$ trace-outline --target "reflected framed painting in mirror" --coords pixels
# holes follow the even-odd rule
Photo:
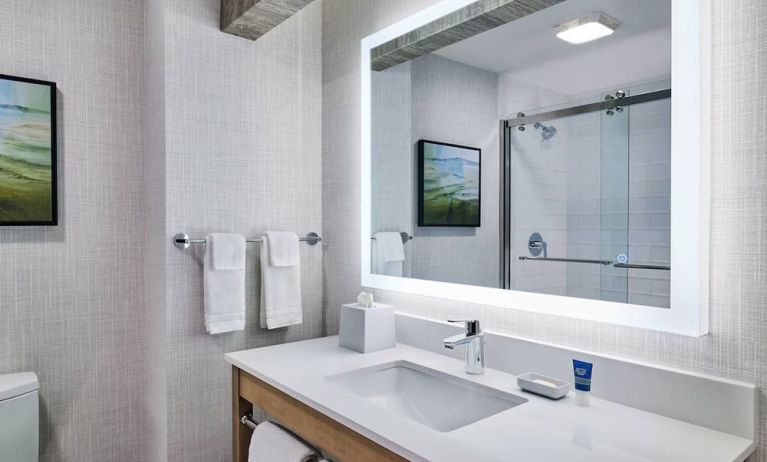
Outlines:
[[[481,227],[481,150],[477,148],[426,140],[418,140],[418,227]]]
[[[0,226],[57,225],[56,151],[56,83],[0,74]]]

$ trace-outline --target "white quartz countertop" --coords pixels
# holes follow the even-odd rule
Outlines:
[[[743,461],[754,448],[753,441],[592,397],[590,408],[576,407],[572,393],[557,402],[521,391],[517,386],[515,376],[491,369],[479,376],[465,375],[463,361],[401,344],[393,349],[367,354],[361,354],[339,347],[337,336],[317,339],[230,353],[225,356],[228,362],[408,459],[416,461],[547,461],[565,460],[569,462],[620,461],[661,461],[732,462]],[[418,364],[526,398],[529,402],[450,432],[440,432],[370,403],[325,379],[336,374],[401,360]],[[445,403],[446,406],[461,406],[463,403]]]

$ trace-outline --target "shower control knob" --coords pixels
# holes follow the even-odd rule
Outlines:
[[[616,97],[620,99],[620,98],[624,98],[626,95],[625,91],[621,90],[620,90],[615,93],[615,95]]]

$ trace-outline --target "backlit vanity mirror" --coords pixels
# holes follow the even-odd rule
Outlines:
[[[705,136],[707,38],[705,6],[693,0],[544,0],[478,1],[446,0],[362,41],[363,220],[363,284],[374,287],[697,335],[707,332],[707,295],[708,163]]]

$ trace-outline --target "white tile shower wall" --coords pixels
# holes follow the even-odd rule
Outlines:
[[[39,374],[41,407],[40,459],[44,461],[114,461],[143,460],[142,369],[141,361],[143,280],[142,177],[142,2],[113,0],[70,0],[48,1],[5,0],[0,7],[0,73],[54,81],[58,83],[59,225],[55,227],[0,228],[0,373],[31,370]]]
[[[203,321],[202,248],[181,252],[169,244],[171,236],[178,231],[200,236],[215,231],[257,236],[268,230],[322,233],[322,142],[321,135],[322,75],[321,2],[314,2],[255,42],[219,32],[219,1],[206,0],[173,0],[166,3],[165,16],[165,213],[164,232],[166,269],[167,421],[167,459],[174,461],[231,461],[231,373],[222,356],[226,352],[321,336],[323,332],[322,288],[322,246],[300,245],[304,324],[268,332],[258,326],[259,285],[258,244],[248,244],[247,272],[246,331],[212,336],[206,334]]]
[[[629,110],[630,125],[629,142],[630,163],[628,225],[629,258],[634,263],[657,265],[670,265],[670,257],[671,131],[671,101],[667,99],[632,106]],[[631,269],[628,273],[628,302],[661,307],[670,307],[670,271]]]
[[[557,134],[549,141],[542,140],[540,132],[532,126],[526,126],[522,132],[515,126],[510,131],[511,161],[511,284],[514,289],[564,296],[567,292],[567,263],[519,260],[519,256],[532,256],[528,248],[529,239],[532,233],[540,233],[547,245],[546,256],[562,258],[567,255],[569,244],[567,232],[568,194],[567,186],[568,166],[567,140],[569,139],[567,127],[557,124]],[[507,72],[499,77],[498,102],[498,118],[513,118],[520,112],[530,114],[530,110],[554,106],[563,102],[565,97],[554,92],[526,83],[514,80]]]
[[[439,319],[455,316],[480,317],[488,328],[574,347],[757,383],[761,387],[760,422],[767,416],[767,396],[763,390],[767,383],[767,268],[767,247],[759,246],[767,225],[764,211],[767,194],[767,140],[759,130],[742,130],[757,125],[767,118],[767,97],[762,90],[767,82],[767,5],[757,0],[713,0],[713,116],[711,264],[711,334],[700,339],[590,322],[382,291],[376,291],[379,299],[394,304],[399,311]],[[432,0],[325,0],[323,4],[323,164],[324,178],[323,221],[328,250],[325,260],[325,305],[328,334],[337,332],[339,303],[354,299],[360,289],[359,246],[359,39],[436,2]],[[763,426],[758,436],[759,449],[750,461],[767,462],[767,430]]]
[[[557,121],[558,125],[566,124],[567,128],[573,135],[567,141],[568,154],[567,159],[567,238],[569,245],[567,257],[575,259],[602,259],[601,234],[602,217],[600,208],[601,188],[601,154],[602,136],[600,123],[601,113],[595,112]],[[601,299],[601,274],[603,269],[601,265],[577,263],[567,263],[567,295],[597,299]]]
[[[618,254],[627,253],[633,263],[669,265],[670,212],[670,99],[635,105],[609,116],[600,111],[557,120],[557,127],[566,126],[571,135],[567,141],[567,233],[569,258],[615,260]],[[569,263],[567,267],[567,294],[576,296],[665,307],[669,307],[669,272],[660,270],[621,269],[589,264]],[[632,94],[639,94],[651,89],[668,88],[670,83],[660,80],[652,83],[622,86]],[[599,92],[588,100],[599,99]]]
[[[670,170],[670,105],[668,100],[637,105],[608,119],[600,112],[547,121],[558,129],[552,140],[542,141],[537,130],[527,126],[525,131],[511,130],[512,194],[512,287],[521,290],[669,307],[669,272],[659,270],[626,270],[590,264],[519,261],[517,256],[528,255],[527,244],[531,232],[539,232],[547,243],[548,255],[578,259],[612,259],[620,253],[627,253],[629,242],[632,262],[668,265]],[[516,81],[512,72],[501,74],[499,90],[499,116],[512,118],[519,112],[536,112],[574,105],[586,100],[590,101],[599,93],[569,97],[529,83]],[[634,93],[669,87],[668,81],[625,86]],[[602,163],[621,174],[611,176]],[[617,161],[609,161],[611,152]],[[630,176],[627,158],[631,160]]]

